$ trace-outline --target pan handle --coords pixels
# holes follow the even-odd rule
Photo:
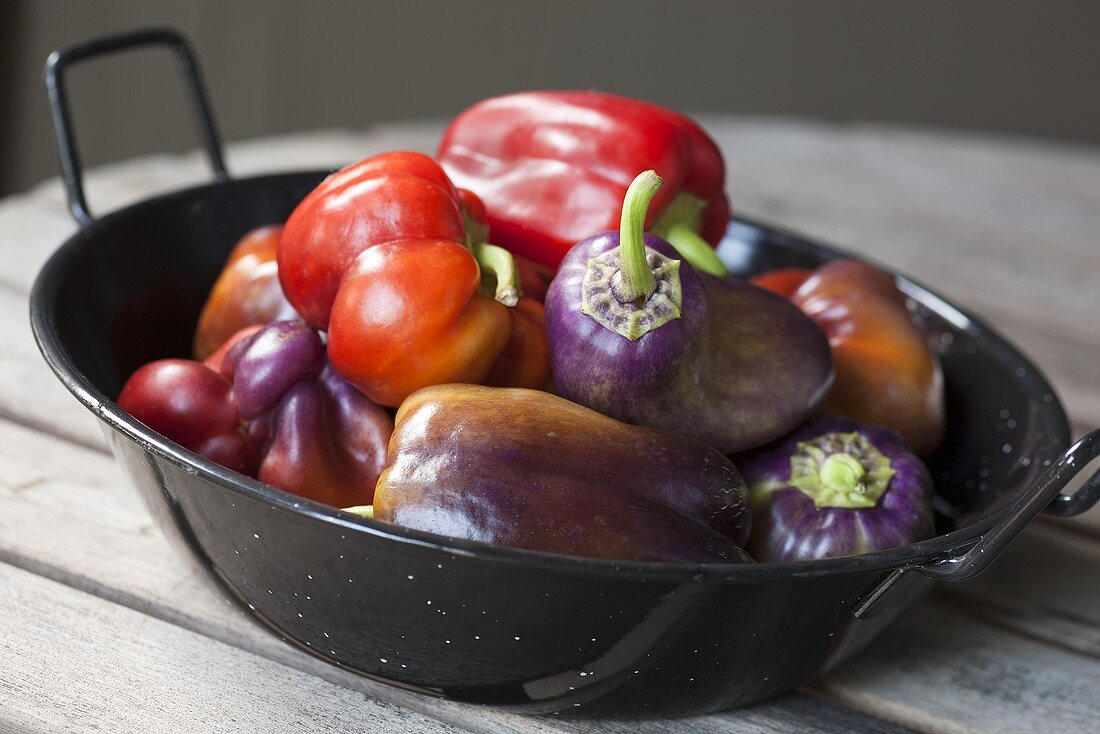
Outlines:
[[[1100,428],[1081,438],[1061,455],[1023,496],[1010,507],[993,527],[972,543],[947,556],[924,563],[897,569],[874,587],[856,606],[855,615],[860,618],[874,617],[881,608],[881,601],[902,575],[912,571],[933,579],[956,582],[971,579],[986,569],[1028,523],[1044,509],[1050,514],[1065,517],[1076,515],[1092,507],[1100,498],[1100,468],[1072,495],[1062,494],[1061,490],[1079,473],[1100,456]]]
[[[45,78],[70,211],[75,220],[83,227],[88,225],[95,219],[88,209],[83,186],[83,171],[72,126],[65,83],[65,73],[68,67],[78,62],[117,51],[152,45],[168,46],[175,52],[187,82],[206,152],[217,181],[225,181],[230,178],[224,160],[220,138],[200,74],[197,61],[189,42],[175,30],[162,28],[149,28],[101,37],[70,46],[53,52],[46,62]]]

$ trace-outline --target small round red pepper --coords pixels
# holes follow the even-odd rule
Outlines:
[[[232,384],[217,371],[200,362],[180,359],[163,359],[143,365],[126,382],[117,400],[119,406],[148,427],[212,461],[242,473],[252,473],[255,464],[252,452],[245,436],[232,392]]]
[[[328,365],[321,337],[299,319],[243,329],[203,362],[177,359],[158,360],[140,367],[125,384],[118,399],[119,406],[157,432],[215,462],[301,496],[339,507],[371,502],[393,425],[390,415],[333,372]]]

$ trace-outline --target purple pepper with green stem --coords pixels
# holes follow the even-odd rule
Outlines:
[[[658,428],[702,441],[727,454],[751,449],[776,439],[805,421],[822,401],[833,379],[831,354],[824,333],[789,301],[745,282],[702,274],[687,264],[670,244],[655,235],[643,233],[646,210],[662,181],[652,170],[639,174],[626,193],[620,231],[601,233],[578,243],[566,254],[546,296],[547,327],[555,386],[560,395],[625,422]]]
[[[935,533],[932,506],[932,481],[927,469],[896,433],[884,428],[862,425],[842,418],[825,418],[799,429],[776,446],[737,462],[748,485],[754,508],[753,528],[748,550],[760,562],[785,562],[855,555],[904,546],[930,537]]]

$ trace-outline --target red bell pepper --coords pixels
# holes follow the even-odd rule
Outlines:
[[[336,371],[380,405],[397,406],[412,391],[434,384],[483,381],[507,344],[514,320],[506,306],[514,306],[519,298],[519,275],[510,253],[485,241],[488,230],[481,202],[471,193],[457,190],[437,163],[423,154],[397,151],[365,159],[332,175],[302,200],[287,221],[278,251],[279,275],[288,299],[312,326],[329,330],[328,355]],[[493,276],[495,295],[484,293],[484,269]]]
[[[625,191],[638,173],[653,168],[666,183],[652,203],[646,228],[670,241],[693,266],[716,275],[725,275],[727,270],[710,248],[723,236],[730,211],[724,191],[724,163],[718,147],[697,124],[682,115],[647,102],[591,91],[547,91],[518,93],[484,100],[461,113],[444,132],[437,157],[455,184],[471,190],[484,200],[494,241],[517,254],[554,268],[574,243],[593,234],[618,228]]]

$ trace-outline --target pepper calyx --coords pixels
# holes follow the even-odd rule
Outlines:
[[[637,339],[671,321],[681,317],[682,291],[679,273],[680,261],[663,255],[647,247],[645,251],[646,262],[656,282],[655,290],[642,300],[631,298],[622,283],[619,247],[589,260],[582,282],[582,301],[581,312],[589,316],[606,328],[632,341]]]
[[[811,498],[818,508],[846,508],[851,509],[875,507],[888,488],[895,471],[890,458],[885,455],[859,432],[847,433],[828,433],[806,442],[799,442],[790,459],[791,475],[785,485],[795,487]]]
[[[729,277],[729,270],[717,255],[711,245],[698,234],[702,221],[702,214],[708,205],[706,199],[682,190],[670,202],[649,230],[666,240],[696,269],[719,277]]]

